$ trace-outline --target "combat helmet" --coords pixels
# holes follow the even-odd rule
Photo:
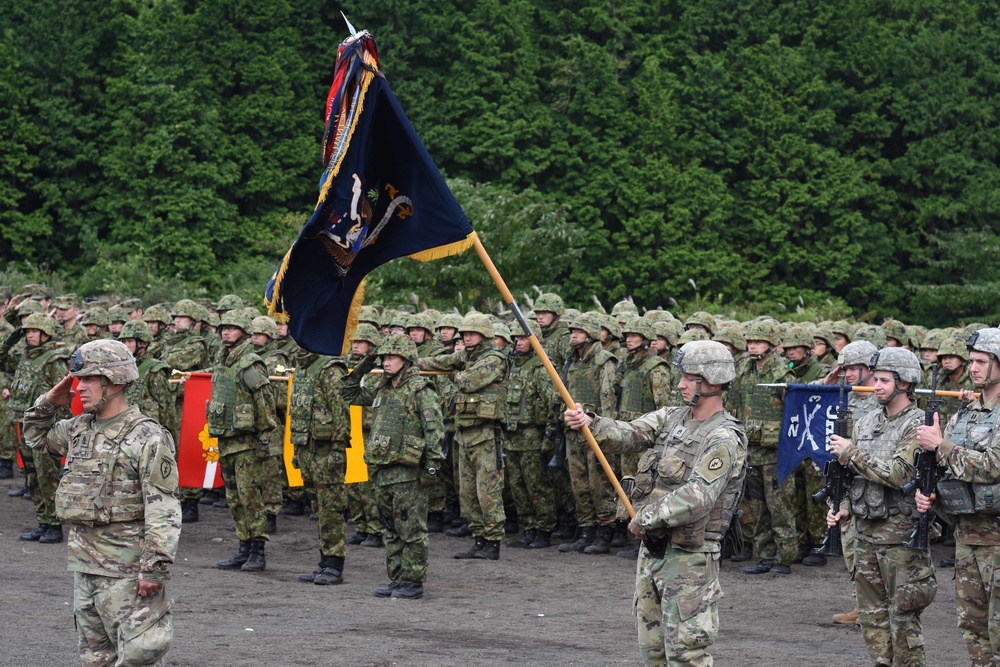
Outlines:
[[[685,330],[696,325],[704,327],[710,336],[713,334],[716,327],[714,318],[711,314],[705,311],[696,311],[685,320],[684,325]]]
[[[388,355],[397,355],[410,362],[417,358],[417,351],[415,343],[405,334],[389,334],[385,339],[378,349],[379,356],[383,358]]]
[[[986,381],[976,386],[985,387],[996,382],[991,380],[993,363],[1000,360],[1000,328],[992,328],[986,327],[978,330],[971,335],[966,345],[970,351],[976,351],[990,355],[990,359]]]
[[[153,341],[153,336],[148,324],[142,320],[129,320],[123,326],[118,336],[118,340],[134,339],[141,342],[149,343]]]
[[[558,317],[563,315],[565,308],[563,300],[560,296],[554,293],[543,293],[536,298],[533,303],[533,309],[536,313],[541,312],[552,312]]]
[[[116,305],[108,309],[109,323],[114,323],[118,322],[123,323],[127,322],[129,319],[128,311],[120,306]]]
[[[682,346],[691,342],[706,341],[711,339],[707,332],[697,329],[690,329],[683,332],[679,337],[678,344]]]
[[[897,385],[892,392],[884,401],[880,401],[883,405],[892,401],[897,394],[903,393],[898,386],[899,381],[910,383],[905,393],[912,397],[917,384],[921,381],[922,370],[919,361],[913,352],[903,347],[885,347],[872,355],[869,366],[874,371],[885,371],[893,373],[897,381]]]
[[[821,324],[810,327],[810,334],[813,339],[818,339],[824,341],[829,350],[835,350],[836,341],[834,333],[829,325]]]
[[[814,343],[812,332],[804,326],[791,326],[785,333],[782,340],[782,345],[784,349],[795,347],[804,347],[810,354]]]
[[[43,313],[39,312],[28,315],[21,325],[22,330],[34,329],[46,334],[51,337],[56,335],[58,324],[55,319]]]
[[[513,344],[512,333],[505,323],[498,323],[494,325],[494,337],[499,337],[505,340],[509,344]]]
[[[720,343],[727,343],[733,346],[736,351],[746,351],[746,341],[740,329],[736,326],[726,326],[719,329],[715,335],[714,340]]]
[[[488,315],[477,312],[471,312],[464,317],[458,330],[459,335],[466,332],[472,332],[481,334],[486,339],[492,339],[495,334],[492,324]]]
[[[655,322],[653,328],[657,337],[661,337],[665,339],[671,347],[678,345],[681,336],[683,332],[681,323],[675,319],[667,320]]]
[[[164,325],[169,325],[172,321],[172,317],[169,309],[163,304],[156,304],[143,311],[143,321],[147,322],[157,322]]]
[[[636,306],[632,301],[626,299],[616,303],[611,310],[611,316],[618,322],[620,326],[629,320],[633,316],[638,316],[638,310]]]
[[[202,313],[203,307],[198,304],[194,301],[190,299],[183,299],[176,302],[171,312],[172,317],[187,317],[195,321],[200,321],[202,318]],[[236,308],[242,308],[242,300],[239,304]]]
[[[587,312],[579,315],[571,321],[568,326],[569,330],[577,329],[583,331],[590,340],[599,341],[602,325],[594,313]]]
[[[273,318],[263,315],[254,318],[251,322],[251,333],[255,334],[268,336],[272,341],[278,339],[278,333],[277,324]]]
[[[618,340],[622,338],[621,326],[618,321],[614,316],[604,314],[594,313],[600,323],[600,326],[609,332],[609,337]]]
[[[866,340],[872,343],[880,349],[886,346],[886,337],[882,328],[871,324],[859,325],[855,330],[853,340]]]
[[[382,342],[383,337],[378,329],[372,324],[366,322],[358,324],[353,337],[353,341],[362,341],[367,342],[374,347],[378,347]]]
[[[132,354],[124,344],[117,340],[111,339],[102,339],[84,343],[70,356],[69,367],[70,374],[75,377],[100,376],[106,377],[109,383],[117,385],[124,385],[136,381],[139,377],[137,365]]]
[[[935,328],[928,330],[922,342],[921,348],[927,350],[938,350],[948,336],[944,330]]]
[[[407,333],[414,328],[424,329],[428,335],[433,335],[434,329],[434,323],[430,316],[424,313],[417,313],[419,314],[410,315],[407,327]]]
[[[779,323],[775,320],[771,319],[759,319],[751,322],[747,328],[744,338],[748,341],[758,340],[767,342],[772,346],[777,346],[781,344],[781,331]]]
[[[860,340],[849,343],[843,347],[838,356],[838,365],[842,367],[856,365],[860,365],[868,367],[871,362],[872,356],[879,351],[872,342],[865,340]]]
[[[108,312],[104,307],[95,305],[87,308],[79,322],[83,325],[95,325],[103,327],[107,327],[110,323]]]
[[[537,321],[529,319],[528,322],[531,332],[525,332],[519,321],[515,320],[511,325],[511,335],[514,337],[527,337],[533,334],[540,340],[542,335],[540,325],[538,325]]]
[[[220,327],[230,326],[239,328],[245,333],[251,332],[252,328],[252,320],[241,308],[228,311],[221,316]]]
[[[228,311],[240,309],[244,307],[243,299],[234,294],[226,294],[221,297],[215,305],[215,309],[218,313],[223,314]]]
[[[642,336],[647,341],[653,341],[657,336],[653,326],[653,322],[643,317],[634,315],[626,321],[622,331],[622,335],[635,334]]]
[[[20,303],[17,307],[16,311],[19,318],[23,318],[36,313],[44,313],[43,308],[39,302],[34,300],[27,300]]]
[[[730,352],[720,342],[709,340],[699,340],[685,344],[678,352],[672,364],[682,373],[699,376],[711,384],[716,385],[726,385],[734,380],[736,376],[734,360]]]
[[[844,337],[850,343],[854,338],[854,328],[847,320],[839,320],[831,323],[829,327],[830,333],[834,334],[834,336],[838,334]],[[831,341],[832,346],[833,341]]]
[[[905,345],[909,344],[910,338],[907,328],[902,322],[894,319],[890,319],[883,322],[882,329],[886,339],[894,339],[898,341],[900,345]]]
[[[963,342],[960,338],[954,336],[945,339],[941,342],[937,350],[939,359],[945,356],[956,356],[960,358],[965,362],[968,362],[970,358],[969,352],[970,348],[967,342]]]
[[[367,323],[377,328],[380,326],[379,321],[379,314],[377,310],[374,306],[364,305],[361,309],[358,319],[359,323]]]
[[[436,330],[440,330],[442,328],[452,328],[457,330],[461,328],[463,320],[462,316],[456,313],[446,313],[441,316],[435,328]]]

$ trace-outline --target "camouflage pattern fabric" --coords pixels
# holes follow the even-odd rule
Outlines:
[[[297,448],[296,459],[303,473],[304,478],[308,477],[307,494],[313,506],[313,511],[317,516],[320,552],[326,556],[346,556],[346,523],[343,511],[347,509],[347,490],[344,482],[346,471],[346,454],[342,446],[338,447],[326,442],[301,449]]]
[[[266,500],[266,512],[277,516],[281,509],[283,491],[287,486],[287,477],[285,471],[283,446],[272,448],[272,454],[265,462],[266,480],[264,492]],[[283,351],[279,349],[273,340],[262,346],[255,346],[255,351],[263,360],[269,375],[278,375],[278,367],[290,368],[290,361]],[[274,419],[281,428],[285,422],[285,411],[287,391],[287,383],[275,381],[271,386],[275,397],[276,414]]]
[[[207,348],[204,338],[197,332],[190,330],[171,335],[166,331],[156,338],[147,351],[148,355],[155,356],[158,352],[162,361],[172,370],[178,370],[187,372],[207,369],[212,362],[207,353]],[[182,500],[199,499],[202,494],[202,488],[178,487],[178,497]],[[177,415],[183,415],[183,406],[184,384],[171,385],[175,396],[175,410]],[[179,440],[180,419],[177,419],[177,430],[172,431],[175,441]],[[156,351],[157,341],[164,340],[162,351]]]
[[[243,441],[247,446],[230,453],[223,453],[220,458],[220,468],[225,488],[225,493],[230,512],[235,524],[237,537],[242,541],[267,540],[265,487],[267,476],[265,464],[267,459],[258,457],[256,451],[249,447],[256,444],[256,439],[251,436],[236,436],[225,440],[234,441]]]
[[[385,518],[383,540],[386,551],[386,570],[391,582],[423,584],[426,579],[429,556],[429,541],[427,529],[428,490],[418,482],[413,481],[388,484],[375,484],[378,512]]]
[[[379,519],[376,489],[369,475],[369,481],[349,484],[347,488],[348,498],[348,510],[354,524],[355,531],[364,534],[379,534],[383,533],[383,527]],[[372,421],[371,407],[362,406],[362,437],[365,442],[370,442],[370,432]],[[351,354],[347,358],[348,369],[353,369],[361,360],[364,356]],[[380,380],[377,375],[369,375],[361,381],[376,383]]]
[[[74,350],[88,340],[88,336],[85,328],[78,323],[74,323],[69,329],[61,328],[58,332],[58,336],[61,341],[65,343],[70,350]]]
[[[617,369],[615,383],[620,389],[616,418],[622,420],[630,420],[668,405],[671,397],[671,389],[674,384],[672,378],[669,364],[647,350],[640,350],[633,353],[629,353]],[[622,476],[635,475],[640,453],[622,454],[620,472]]]
[[[136,357],[140,378],[126,388],[126,398],[129,405],[137,406],[143,413],[152,418],[173,434],[180,429],[180,418],[176,408],[175,396],[169,385],[170,371],[167,365],[139,350]]]

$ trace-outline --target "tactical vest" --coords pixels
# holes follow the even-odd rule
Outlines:
[[[574,401],[581,404],[586,411],[601,411],[600,378],[599,369],[606,363],[614,363],[615,357],[601,348],[598,342],[590,344],[599,348],[591,357],[590,351],[581,359],[576,356],[575,351],[571,353],[570,360],[564,369],[563,379],[567,389]]]
[[[19,365],[12,381],[10,389],[10,395],[7,405],[15,420],[20,420],[24,412],[29,409],[40,394],[47,390],[51,387],[43,387],[41,382],[45,366],[55,359],[68,360],[69,356],[68,349],[60,345],[41,353],[38,357],[31,359],[25,356]]]
[[[145,356],[138,367],[139,380],[129,384],[125,393],[127,404],[139,407],[142,412],[147,413],[148,411],[143,404],[143,400],[146,387],[146,379],[151,372],[158,372],[167,368],[166,364],[149,356]]]
[[[370,406],[361,406],[362,416],[362,425],[363,433],[366,434],[370,431],[373,423],[373,416]],[[347,368],[353,370],[364,356],[356,357],[352,354],[347,359]],[[378,376],[367,376],[361,380],[361,386],[365,386],[366,381],[378,382]]]
[[[480,425],[486,422],[506,422],[506,376],[475,392],[466,393],[460,390],[452,397],[455,405],[456,425],[459,429]],[[490,357],[496,357],[503,361],[504,368],[508,366],[507,356],[498,350],[490,348],[472,355],[466,363],[465,370],[469,370],[477,362]]]
[[[232,437],[240,434],[253,432],[255,422],[252,396],[243,381],[243,373],[256,362],[261,361],[259,356],[249,351],[242,354],[231,367],[221,363],[216,365],[213,372],[211,398],[207,412],[207,419],[210,435],[214,437]]]
[[[691,408],[680,408],[672,411],[659,434],[653,448],[645,452],[638,463],[632,500],[637,512],[643,508],[659,503],[665,496],[686,484],[709,443],[710,435],[718,428],[725,428],[733,432],[742,444],[745,452],[746,439],[737,420],[724,411],[717,412],[692,430],[683,425],[690,414]],[[742,498],[746,471],[745,465],[730,480],[711,511],[695,523],[671,528],[667,536],[672,546],[693,551],[703,551],[706,542],[720,543]]]
[[[156,422],[148,416],[138,414],[126,427],[127,431],[114,440],[93,429],[94,417],[90,415],[73,420],[67,435],[71,443],[62,476],[55,494],[56,515],[65,522],[100,524],[135,521],[144,517],[144,497],[141,481],[128,462],[118,460],[123,444],[132,444],[135,440],[136,427],[146,422]],[[98,452],[107,442],[108,446],[105,452]]]
[[[913,496],[904,496],[901,491],[866,479],[860,475],[856,475],[849,491],[852,515],[871,520],[881,520],[901,513],[910,517],[917,510]],[[901,428],[909,419],[901,413],[891,423],[884,411],[880,410],[865,421],[873,426],[868,432],[860,434],[855,443],[858,449],[870,457],[886,461],[893,460]]]
[[[759,373],[753,366],[748,372],[740,386],[742,394],[742,403],[745,407],[745,422],[747,434],[751,443],[768,445],[773,447],[777,447],[777,438],[780,432],[783,416],[783,403],[776,393],[776,388],[756,386],[765,380],[761,378],[768,372]]]
[[[420,415],[416,405],[418,392],[428,386],[429,382],[418,375],[414,369],[409,369],[400,386],[392,387],[385,380],[378,389],[372,403],[374,419],[368,443],[365,448],[365,462],[370,465],[394,465],[415,466],[419,464],[425,449],[424,433]]]
[[[523,364],[514,363],[510,373],[507,390],[507,429],[512,431],[517,430],[519,424],[542,426],[547,422],[546,405],[536,391],[532,391],[532,377],[541,365],[541,361],[536,355],[532,355]]]
[[[989,515],[1000,515],[1000,483],[989,484],[969,483],[951,479],[941,481],[938,488],[944,508],[950,514],[966,514],[979,513]],[[955,446],[967,448],[981,453],[988,450],[993,440],[1000,422],[1000,406],[988,412],[977,410],[961,409],[950,437]]]
[[[621,383],[621,393],[618,408],[618,419],[630,421],[655,410],[663,406],[657,406],[649,382],[649,375],[656,367],[666,363],[656,355],[649,355],[638,364],[629,368],[628,361],[624,362]]]
[[[308,444],[312,424],[314,396],[320,373],[328,360],[322,357],[318,357],[306,368],[295,372],[292,382],[290,421],[291,440],[294,445],[303,446]]]

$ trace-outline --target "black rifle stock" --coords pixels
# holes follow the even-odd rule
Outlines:
[[[917,489],[925,496],[930,496],[936,489],[940,471],[936,458],[936,452],[930,452],[920,449],[914,456],[914,464],[916,471],[915,478],[902,486],[901,491],[905,497]],[[929,548],[928,536],[930,521],[930,513],[920,513],[919,518],[910,539],[904,546],[917,549],[925,550]],[[929,426],[933,425],[935,416],[939,411],[943,401],[934,394],[928,400],[927,409],[925,413],[925,424]],[[933,364],[931,368],[932,376],[932,392],[937,390],[939,368],[937,364]]]
[[[835,458],[826,463],[824,469],[824,488],[812,496],[813,502],[817,504],[824,502],[829,498],[832,502],[832,511],[835,516],[840,511],[842,501],[845,496],[852,477],[848,469]],[[842,438],[849,438],[850,416],[846,391],[846,372],[841,372],[837,417],[834,424],[834,434]],[[828,527],[823,541],[816,553],[825,556],[843,556],[840,525]]]

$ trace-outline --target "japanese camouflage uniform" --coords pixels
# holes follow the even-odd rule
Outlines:
[[[924,654],[920,613],[933,601],[937,588],[929,551],[902,546],[910,539],[917,521],[916,507],[912,495],[904,496],[898,488],[914,478],[916,472],[913,464],[918,427],[924,423],[924,412],[912,403],[897,414],[889,417],[884,406],[855,421],[850,444],[838,459],[856,475],[849,490],[847,506],[852,517],[856,533],[854,577],[860,624],[865,643],[875,665],[924,665]]]
[[[1000,658],[1000,550],[1000,528],[996,522],[1000,513],[1000,397],[985,405],[981,396],[953,416],[944,431],[944,440],[937,450],[937,462],[946,469],[945,479],[938,484],[938,496],[944,511],[957,517],[955,578],[958,625],[967,644],[971,664],[976,667],[997,665]]]
[[[636,512],[635,521],[647,534],[659,540],[662,553],[651,549],[649,540],[644,540],[637,564],[635,606],[639,643],[645,665],[712,665],[712,659],[706,650],[714,641],[718,631],[718,601],[722,594],[718,578],[721,540],[739,503],[745,475],[747,444],[741,424],[722,409],[704,421],[693,420],[690,408],[665,407],[627,423],[597,417],[589,428],[605,453],[640,452],[641,456],[631,499]]]
[[[56,512],[69,526],[68,553],[70,571],[74,572],[74,614],[83,665],[159,665],[169,647],[173,632],[170,604],[165,587],[148,597],[138,596],[137,578],[160,584],[168,579],[167,565],[175,559],[181,528],[180,506],[174,495],[178,477],[173,442],[169,432],[133,406],[102,423],[91,413],[56,422],[57,410],[42,395],[25,415],[25,438],[38,455],[67,456],[64,472],[56,494]]]
[[[368,481],[348,484],[348,505],[355,531],[360,534],[371,535],[379,535],[383,533],[383,527],[378,518],[377,491],[370,478]],[[369,442],[372,423],[372,412],[370,406],[363,406],[361,410],[362,418],[362,442]],[[352,354],[347,357],[348,369],[353,370],[365,356]],[[378,382],[379,378],[373,375],[363,377],[362,382]]]
[[[617,369],[616,384],[619,389],[616,418],[623,421],[629,421],[668,405],[673,384],[669,363],[648,349],[641,349],[635,352],[628,353]],[[621,475],[630,476],[635,474],[640,453],[622,454],[621,461]]]
[[[347,509],[346,468],[346,448],[350,446],[351,425],[349,407],[340,395],[341,384],[347,372],[346,364],[339,358],[300,353],[292,388],[291,409],[291,436],[295,454],[294,464],[301,470],[307,495],[317,517],[321,556],[341,558],[346,557],[346,522],[343,512]],[[342,569],[342,561],[336,569]]]
[[[187,372],[201,371],[210,367],[212,360],[208,356],[207,347],[204,337],[193,329],[176,333],[172,338],[167,339],[160,359],[172,370]],[[175,407],[177,415],[183,415],[184,382],[173,385],[169,385],[173,388],[175,399]],[[191,500],[200,498],[203,489],[187,487],[178,487],[178,495],[181,500]],[[175,441],[179,441],[180,420],[177,419],[176,430],[172,431]],[[158,335],[151,344],[147,354],[153,349],[160,337]]]
[[[429,554],[429,542],[427,530],[428,498],[428,469],[438,470],[443,459],[440,447],[444,428],[439,399],[430,381],[420,376],[418,370],[411,366],[401,370],[396,385],[389,380],[353,373],[342,383],[342,394],[352,405],[371,406],[372,420],[370,436],[366,441],[365,459],[376,494],[379,516],[384,528],[387,573],[391,582],[421,584],[426,580]]]
[[[275,419],[276,412],[275,399],[263,360],[254,352],[250,337],[246,336],[241,342],[228,349],[224,348],[213,371],[211,400],[206,408],[209,435],[218,439],[221,469],[230,511],[236,524],[236,535],[242,543],[267,540],[264,490],[266,477],[265,462],[281,444],[282,438]]]
[[[284,466],[283,437],[281,446],[272,448],[272,454],[264,464],[267,472],[267,479],[264,492],[265,496],[266,514],[277,515],[281,509],[283,488],[288,484]],[[289,359],[272,339],[264,345],[255,348],[255,352],[262,358],[270,376],[284,375],[290,366]],[[275,396],[276,414],[276,422],[283,433],[284,429],[288,387],[286,382],[277,381],[271,384]],[[279,373],[279,367],[286,370]]]
[[[170,368],[160,360],[148,356],[140,351],[135,358],[138,365],[139,379],[127,386],[126,395],[129,405],[138,407],[140,411],[148,416],[172,433],[180,428],[174,393],[169,388]]]

